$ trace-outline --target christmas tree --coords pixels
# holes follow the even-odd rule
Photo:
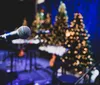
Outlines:
[[[90,36],[88,32],[85,28],[85,26],[83,22],[83,16],[79,13],[75,13],[74,18],[74,19],[71,23],[70,27],[67,31],[66,29],[66,40],[65,44],[66,42],[66,47],[70,49],[69,50],[64,56],[62,59],[63,63],[64,61],[63,68],[64,68],[68,71],[73,72],[71,73],[75,73],[82,74],[85,69],[90,67],[93,63],[93,59],[92,56],[93,54],[91,48],[91,44],[89,38]]]
[[[29,38],[30,39],[31,38],[35,38],[35,37],[37,34],[40,28],[41,24],[41,22],[39,14],[37,13],[35,17],[35,21],[34,19],[31,26],[31,30],[32,34]]]
[[[45,10],[43,9],[42,8],[38,14],[40,17],[41,23],[44,23],[45,17]]]
[[[47,13],[45,21],[41,26],[41,30],[45,30],[45,31],[49,30],[49,33],[40,34],[40,38],[43,39],[44,43],[43,41],[43,45],[48,45],[56,47],[57,46],[64,46],[65,44],[65,40],[66,36],[65,38],[65,32],[68,27],[67,21],[68,23],[68,17],[65,4],[64,4],[61,0],[60,5],[58,9],[58,14],[56,15],[54,24],[52,27],[51,18],[50,14]],[[55,61],[57,55],[54,55],[57,53],[51,53],[53,54],[51,59],[50,62],[50,66],[53,66],[54,65],[54,61]],[[54,48],[50,49],[53,50],[53,49]],[[55,52],[57,50],[56,48]],[[60,58],[59,56],[58,58]]]
[[[64,46],[65,42],[65,32],[68,27],[68,22],[67,24],[68,20],[68,17],[66,9],[66,6],[61,0],[60,5],[58,9],[58,13],[55,18],[54,27],[55,28],[51,31],[52,37],[52,44],[55,45],[60,46]]]
[[[43,45],[50,45],[51,44],[50,41],[51,36],[52,38],[51,31],[53,28],[53,26],[51,22],[51,15],[52,14],[48,13],[47,12],[46,17],[44,21],[45,22],[41,24],[40,31],[40,38],[43,39],[44,42]]]
[[[40,12],[37,12],[35,18],[35,20],[33,20],[31,28],[32,34],[32,36],[30,37],[35,38],[36,35],[42,30],[44,29],[42,29],[43,27],[42,23],[43,24],[45,20],[44,10],[42,9],[41,8]]]

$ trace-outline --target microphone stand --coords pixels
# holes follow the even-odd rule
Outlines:
[[[91,67],[88,71],[85,71],[87,72],[83,74],[74,84],[75,85],[79,84],[80,81],[92,70],[96,65],[100,63],[100,61],[99,61]]]

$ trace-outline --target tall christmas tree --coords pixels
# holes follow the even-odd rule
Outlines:
[[[67,24],[68,20],[68,17],[66,9],[66,6],[61,0],[60,5],[58,9],[58,13],[55,18],[54,26],[54,30],[53,28],[52,33],[53,45],[62,46],[64,46],[65,42],[65,32],[68,27],[68,22]]]
[[[68,17],[65,4],[64,4],[61,0],[60,5],[58,9],[58,13],[55,18],[54,26],[52,26],[51,21],[50,13],[49,15],[48,12],[45,20],[45,21],[41,26],[41,30],[45,30],[45,31],[49,30],[49,33],[40,34],[40,38],[43,39],[44,43],[43,41],[43,45],[48,45],[57,47],[55,46],[64,46],[65,44],[65,40],[66,36],[65,38],[65,32],[68,27],[67,21],[68,23]],[[53,66],[54,64],[54,62],[56,58],[55,56],[57,56],[54,54],[57,54],[53,52],[52,55],[53,53],[52,59],[50,61],[50,66]],[[50,49],[53,50],[53,49],[54,48]],[[55,52],[57,50],[56,48]]]
[[[54,26],[52,25],[51,20],[51,16],[48,12],[46,15],[45,20],[43,17],[44,21],[44,22],[41,23],[41,19],[39,13],[37,13],[37,15],[36,20],[32,23],[32,27],[33,33],[34,35],[34,32],[39,32],[39,36],[41,40],[42,38],[43,42],[43,45],[55,45],[59,46],[60,45],[61,46],[65,44],[65,32],[68,27],[67,21],[68,23],[68,17],[65,4],[61,1],[60,4],[58,11],[58,13],[56,17],[55,16],[55,21]]]
[[[90,36],[88,32],[85,28],[85,26],[83,22],[83,16],[79,13],[75,13],[74,18],[74,19],[71,23],[69,30],[66,30],[66,35],[67,39],[66,40],[66,44],[69,49],[69,50],[64,56],[62,59],[62,60],[64,63],[63,67],[68,71],[73,72],[71,73],[75,73],[82,74],[85,69],[90,67],[93,63],[93,59],[92,56],[93,54],[91,48],[91,44],[89,38]]]

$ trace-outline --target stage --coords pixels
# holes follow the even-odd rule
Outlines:
[[[26,85],[32,83],[36,84],[37,85],[37,83],[40,85],[44,85],[48,83],[51,83],[52,71],[50,68],[49,64],[49,60],[44,58],[41,58],[37,56],[36,59],[36,67],[37,67],[36,69],[34,65],[35,61],[34,63],[34,57],[32,57],[32,69],[30,72],[30,61],[28,56],[25,55],[23,58],[19,58],[17,56],[17,58],[15,57],[13,61],[13,65],[12,72],[14,74],[11,74],[11,69],[11,65],[10,56],[8,56],[7,52],[8,54],[8,52],[4,50],[0,50],[0,69],[6,72],[7,76],[10,72],[11,75],[9,77],[7,80],[8,82],[9,80],[8,84],[6,85],[11,85],[12,82],[12,85]],[[11,78],[13,78],[12,81],[9,81],[10,77]],[[26,56],[27,57],[27,61],[26,58]],[[2,59],[6,58],[5,59],[5,60]]]

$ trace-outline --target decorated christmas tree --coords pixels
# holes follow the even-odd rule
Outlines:
[[[32,34],[29,38],[35,38],[36,34],[37,35],[39,29],[40,31],[41,22],[39,14],[37,13],[35,17],[35,21],[34,19],[31,26],[31,30]]]
[[[43,39],[43,45],[50,45],[51,44],[50,41],[51,36],[52,38],[51,31],[53,28],[53,26],[51,22],[51,17],[50,13],[47,13],[45,18],[44,23],[41,24],[40,31],[40,38]]]
[[[68,19],[68,17],[65,4],[64,4],[61,0],[60,5],[58,9],[58,13],[55,17],[55,21],[53,27],[51,23],[51,18],[50,14],[47,13],[45,21],[41,26],[41,30],[45,30],[45,31],[49,30],[49,33],[40,34],[40,38],[43,39],[43,45],[46,45],[47,47],[50,51],[47,51],[53,54],[51,59],[50,62],[50,66],[53,66],[55,62],[54,62],[56,58],[56,56],[58,56],[62,51],[61,52],[62,49],[59,50],[61,51],[58,53],[55,52],[60,49],[58,48],[55,47],[61,46],[63,47],[65,44],[65,37],[66,39],[65,34],[66,30],[68,27],[68,23],[67,25]],[[48,45],[51,46],[51,47],[48,47]],[[54,47],[52,47],[53,45]],[[54,50],[55,48],[56,50]],[[59,56],[58,58],[60,58]]]
[[[67,71],[71,71],[69,72],[75,73],[82,74],[85,69],[90,67],[93,63],[93,61],[94,61],[92,57],[94,56],[92,56],[93,54],[91,48],[91,44],[89,38],[90,36],[88,32],[85,28],[85,26],[83,22],[83,16],[79,13],[75,13],[74,18],[74,19],[71,23],[70,27],[67,31],[66,29],[66,47],[70,49],[69,50],[64,56],[62,59],[62,61],[64,64],[63,63],[63,68],[67,69],[65,70]]]
[[[55,28],[51,31],[52,37],[52,44],[55,45],[60,46],[64,46],[65,42],[65,32],[68,27],[68,22],[67,24],[68,20],[68,17],[66,9],[66,5],[61,1],[58,9],[58,13],[55,18],[54,27]]]
[[[36,34],[37,36],[42,29],[43,31],[43,25],[42,24],[46,22],[44,22],[45,20],[44,10],[42,9],[41,8],[40,12],[37,12],[35,18],[35,20],[33,20],[31,28],[32,34],[32,38],[35,38]],[[42,38],[42,37],[41,36],[41,38]]]

